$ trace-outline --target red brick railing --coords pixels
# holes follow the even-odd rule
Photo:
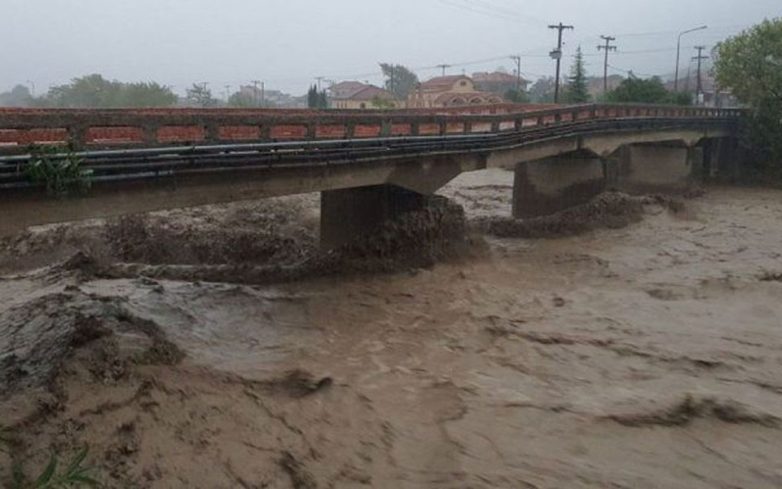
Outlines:
[[[447,109],[384,111],[247,110],[243,109],[114,109],[102,110],[60,109],[0,109],[0,154],[23,154],[33,144],[70,144],[81,150],[211,144],[224,144],[298,140],[478,134],[508,132],[554,124],[595,119],[664,117],[669,118],[732,118],[740,116],[741,110],[695,107],[615,105],[543,106],[506,104],[500,105]]]

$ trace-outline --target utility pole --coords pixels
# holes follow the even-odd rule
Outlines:
[[[446,70],[446,69],[451,67],[451,65],[447,64],[441,64],[436,66],[439,68],[441,68],[442,72],[442,76],[445,76]]]
[[[704,46],[695,46],[695,48],[698,52],[697,56],[692,58],[697,61],[697,74],[696,97],[696,103],[700,104],[700,97],[702,93],[702,61],[710,58],[702,54],[706,47]]]
[[[261,107],[265,108],[266,104],[265,97],[265,82],[262,81],[261,84]]]
[[[521,68],[521,55],[515,55],[509,57],[517,63],[516,74],[517,74],[516,89],[517,93],[521,92],[522,81]]]
[[[224,93],[225,95],[226,104],[228,102],[230,95],[230,90],[231,86],[229,85],[224,85],[225,91]]]
[[[261,82],[258,80],[252,80],[251,82],[253,86],[253,104],[256,108],[257,107],[259,106],[258,93],[258,86]]]
[[[326,78],[323,76],[317,76],[319,77],[315,77],[315,79],[317,82],[317,88],[319,92],[321,91],[322,81]]]
[[[677,48],[676,66],[675,71],[674,88],[674,92],[678,92],[679,73],[680,63],[681,40],[684,35],[694,32],[704,30],[708,28],[708,26],[705,25],[686,30],[682,32],[678,35]]]
[[[616,37],[606,36],[600,36],[605,41],[605,45],[598,45],[598,51],[605,50],[604,69],[604,96],[608,91],[608,68],[609,52],[618,50],[615,45],[611,45],[611,42],[616,40]]]
[[[561,68],[562,49],[563,41],[563,30],[573,30],[575,26],[565,25],[561,22],[557,25],[548,25],[549,29],[556,29],[558,32],[558,38],[557,49],[550,53],[551,58],[556,60],[555,92],[555,97],[554,102],[559,103],[560,82]]]

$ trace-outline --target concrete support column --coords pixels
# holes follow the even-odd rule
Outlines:
[[[703,163],[703,148],[668,145],[638,144],[626,146],[620,149],[610,164],[609,175],[609,186],[631,194],[658,193],[679,193],[687,190],[702,171]]]
[[[393,185],[372,186],[326,191],[321,192],[321,220],[320,231],[321,246],[325,249],[333,249],[354,239],[359,236],[374,232],[386,221],[408,212],[422,208],[426,199],[424,195]]]
[[[724,182],[734,182],[740,179],[742,175],[742,169],[746,164],[748,160],[747,154],[740,145],[738,138],[717,138],[707,140],[709,168],[711,172],[710,176]]]
[[[588,201],[606,189],[604,163],[599,158],[574,153],[535,161],[519,163],[516,168],[513,197],[513,216],[517,218],[528,218],[548,215]]]

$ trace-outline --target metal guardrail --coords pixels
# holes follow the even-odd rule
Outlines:
[[[439,154],[458,154],[493,151],[522,146],[552,139],[609,132],[723,127],[736,121],[742,114],[741,110],[681,107],[593,105],[582,105],[522,113],[431,115],[407,111],[366,114],[353,113],[309,112],[311,118],[300,119],[302,114],[241,113],[230,116],[260,124],[290,124],[292,120],[315,124],[379,124],[383,127],[409,123],[413,134],[372,137],[310,138],[230,143],[164,145],[159,141],[131,144],[119,149],[106,149],[101,145],[81,144],[81,151],[48,155],[53,160],[76,156],[83,161],[83,167],[91,170],[94,182],[113,182],[231,171],[358,163]],[[161,116],[162,111],[45,111],[27,122],[39,130],[79,123],[82,133],[86,122],[105,124],[102,114],[108,112],[122,124],[151,118],[162,125],[186,116],[178,113]],[[0,190],[22,190],[34,187],[24,171],[32,156],[23,153],[0,155]],[[226,117],[213,111],[189,111],[187,117],[195,117],[196,122],[209,125],[212,117]],[[19,131],[20,113],[8,119],[0,110],[0,131],[11,125]],[[420,128],[436,120],[439,129],[435,135],[420,135]],[[472,132],[480,124],[489,124],[489,131]],[[456,124],[463,125],[461,132],[448,132]]]

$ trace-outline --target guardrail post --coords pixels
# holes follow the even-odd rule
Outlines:
[[[81,150],[85,148],[86,144],[86,134],[89,126],[83,125],[75,125],[67,127],[68,139],[68,144],[75,150]]]
[[[380,136],[383,137],[387,137],[391,136],[392,132],[393,122],[390,120],[382,120],[380,124]]]
[[[272,126],[268,124],[263,124],[259,126],[260,134],[260,139],[263,141],[267,141],[271,140],[271,132]]]
[[[317,133],[317,123],[307,123],[306,126],[306,139],[316,139]]]
[[[498,133],[496,132],[500,132],[500,122],[498,121],[492,121],[491,124],[491,132]]]
[[[219,129],[219,125],[214,123],[210,123],[205,125],[205,138],[206,142],[211,143],[216,143],[220,141]]]
[[[143,140],[144,144],[149,145],[155,145],[158,143],[157,139],[158,125],[142,125]]]
[[[345,124],[345,137],[349,139],[353,139],[355,136],[355,123],[351,122]]]

